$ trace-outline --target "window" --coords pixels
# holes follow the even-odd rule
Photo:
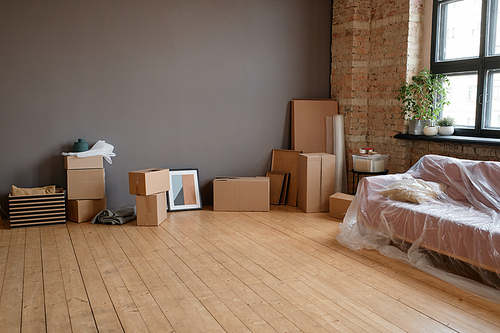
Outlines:
[[[449,96],[450,105],[446,106],[441,116],[450,116],[456,118],[456,134],[460,135],[490,137],[500,137],[500,101],[499,97],[500,83],[500,24],[496,24],[499,14],[499,0],[434,0],[433,21],[433,47],[431,57],[431,69],[433,73],[446,75],[450,81]]]

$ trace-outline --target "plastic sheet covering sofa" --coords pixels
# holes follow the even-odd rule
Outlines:
[[[340,227],[340,232],[337,238],[341,244],[353,250],[368,249],[375,249],[384,255],[403,261],[478,296],[500,303],[500,162],[466,160],[434,155],[425,155],[405,173],[363,178],[359,183],[357,193]],[[440,185],[427,187],[432,195],[423,194],[424,199],[422,203],[408,202],[401,198],[395,200],[388,197],[387,188],[399,186],[404,196],[416,192],[417,199],[422,197],[417,182],[427,185]]]

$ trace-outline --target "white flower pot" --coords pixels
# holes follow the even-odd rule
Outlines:
[[[438,134],[438,127],[434,126],[426,126],[425,128],[424,126],[423,133],[427,136],[434,136]]]
[[[454,126],[447,126],[443,127],[439,127],[439,134],[444,136],[448,136],[453,134],[454,132]]]

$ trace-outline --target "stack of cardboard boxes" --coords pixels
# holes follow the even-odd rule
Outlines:
[[[167,217],[166,191],[170,191],[170,180],[169,169],[151,168],[153,169],[147,169],[129,172],[129,193],[136,196],[137,226],[159,226]]]
[[[102,210],[106,208],[105,185],[105,171],[103,167],[103,157],[99,155],[98,156],[86,157],[82,158],[75,156],[65,156],[65,168],[67,171],[67,220],[75,222],[82,222],[89,221]]]

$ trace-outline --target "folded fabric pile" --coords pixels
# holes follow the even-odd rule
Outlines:
[[[85,157],[89,157],[93,156],[102,155],[105,160],[110,164],[112,164],[111,157],[115,157],[117,155],[113,152],[114,146],[108,143],[103,140],[98,140],[91,149],[83,152],[72,152],[68,153],[64,152],[61,154],[64,156],[76,156],[81,158]]]
[[[136,219],[136,206],[132,204],[125,206],[120,208],[114,211],[107,209],[103,210],[95,216],[92,220],[92,224],[99,223],[103,224],[120,225],[130,222]]]

